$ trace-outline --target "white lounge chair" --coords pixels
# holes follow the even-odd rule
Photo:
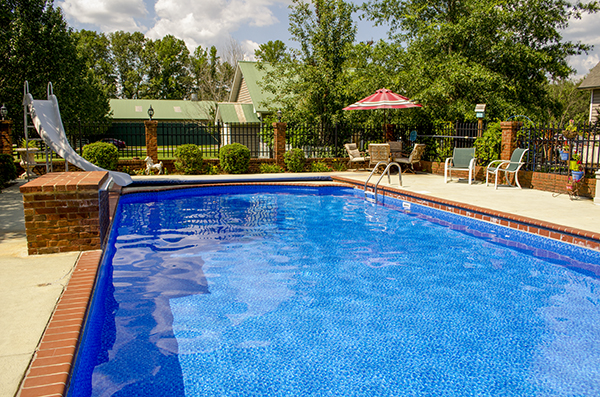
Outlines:
[[[498,175],[503,172],[508,185],[512,186],[509,178],[509,174],[514,173],[516,185],[520,188],[522,188],[518,180],[518,172],[524,164],[522,160],[525,154],[529,149],[516,148],[513,152],[510,160],[493,160],[486,168],[486,186],[488,186],[489,176],[491,175],[495,175],[495,189],[497,189],[498,183]]]
[[[454,148],[453,152],[453,156],[446,159],[445,163],[444,174],[444,182],[447,183],[448,181],[448,175],[452,181],[452,177],[451,174],[452,170],[465,171],[469,171],[468,178],[468,184],[472,184],[473,177],[475,169],[476,160],[475,155],[475,148]]]

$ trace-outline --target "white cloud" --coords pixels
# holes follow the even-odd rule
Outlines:
[[[157,22],[146,34],[149,38],[157,39],[169,34],[184,40],[191,48],[200,45],[204,47],[214,45],[221,48],[229,39],[231,33],[247,26],[260,27],[265,27],[279,22],[270,9],[274,4],[282,1],[256,0],[156,0],[155,9]]]
[[[102,32],[110,32],[118,30],[133,31],[144,31],[146,28],[138,23],[138,20],[146,17],[148,13],[144,4],[143,0],[65,0],[57,4],[62,8],[68,20],[74,20],[81,24],[86,24],[98,26]]]
[[[254,61],[256,60],[254,55],[256,50],[259,48],[259,43],[249,40],[245,40],[240,43],[245,55],[245,60]]]
[[[593,45],[593,50],[586,54],[571,57],[569,60],[569,65],[578,71],[574,77],[575,81],[586,75],[592,67],[593,67],[599,62],[600,46],[600,34],[598,34],[598,25],[600,22],[600,16],[597,14],[585,14],[579,19],[572,19],[569,24],[569,27],[562,32],[563,36],[563,40],[575,43],[579,42],[587,44]]]

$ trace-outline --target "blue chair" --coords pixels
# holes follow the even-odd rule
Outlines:
[[[496,160],[491,162],[486,168],[486,186],[488,186],[489,176],[491,175],[495,175],[495,189],[497,189],[498,181],[498,175],[503,172],[507,182],[511,187],[509,176],[511,173],[515,175],[515,179],[516,185],[520,188],[522,188],[518,180],[518,172],[524,163],[522,160],[525,154],[530,149],[522,149],[518,148],[513,151],[510,160]]]
[[[452,177],[451,174],[452,170],[467,171],[469,172],[468,180],[468,184],[472,184],[473,176],[475,169],[476,160],[475,155],[475,148],[454,148],[452,157],[446,159],[445,163],[444,174],[444,182],[447,183],[448,181],[448,175],[452,181]]]

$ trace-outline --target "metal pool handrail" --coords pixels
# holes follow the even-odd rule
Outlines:
[[[369,201],[373,201],[377,204],[377,192],[378,186],[381,181],[383,176],[387,174],[388,178],[388,182],[391,186],[391,180],[390,169],[394,164],[398,168],[399,182],[399,186],[402,186],[402,180],[401,176],[402,174],[400,165],[398,163],[394,162],[389,163],[385,161],[379,161],[375,167],[374,167],[366,181],[364,187],[364,191],[365,199]],[[387,165],[376,184],[373,192],[367,191],[368,183],[370,179],[381,164],[385,164]],[[374,194],[374,199],[369,199],[366,194]]]

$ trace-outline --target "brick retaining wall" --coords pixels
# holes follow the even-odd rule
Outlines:
[[[50,173],[39,177],[20,187],[23,198],[28,251],[29,255],[57,253],[61,252],[97,250],[101,248],[101,238],[105,233],[101,233],[101,224],[100,220],[101,206],[99,191],[108,178],[108,172],[100,171],[93,172],[70,172]],[[108,203],[105,197],[102,201],[102,206],[108,208]],[[106,221],[102,226],[107,227]]]

